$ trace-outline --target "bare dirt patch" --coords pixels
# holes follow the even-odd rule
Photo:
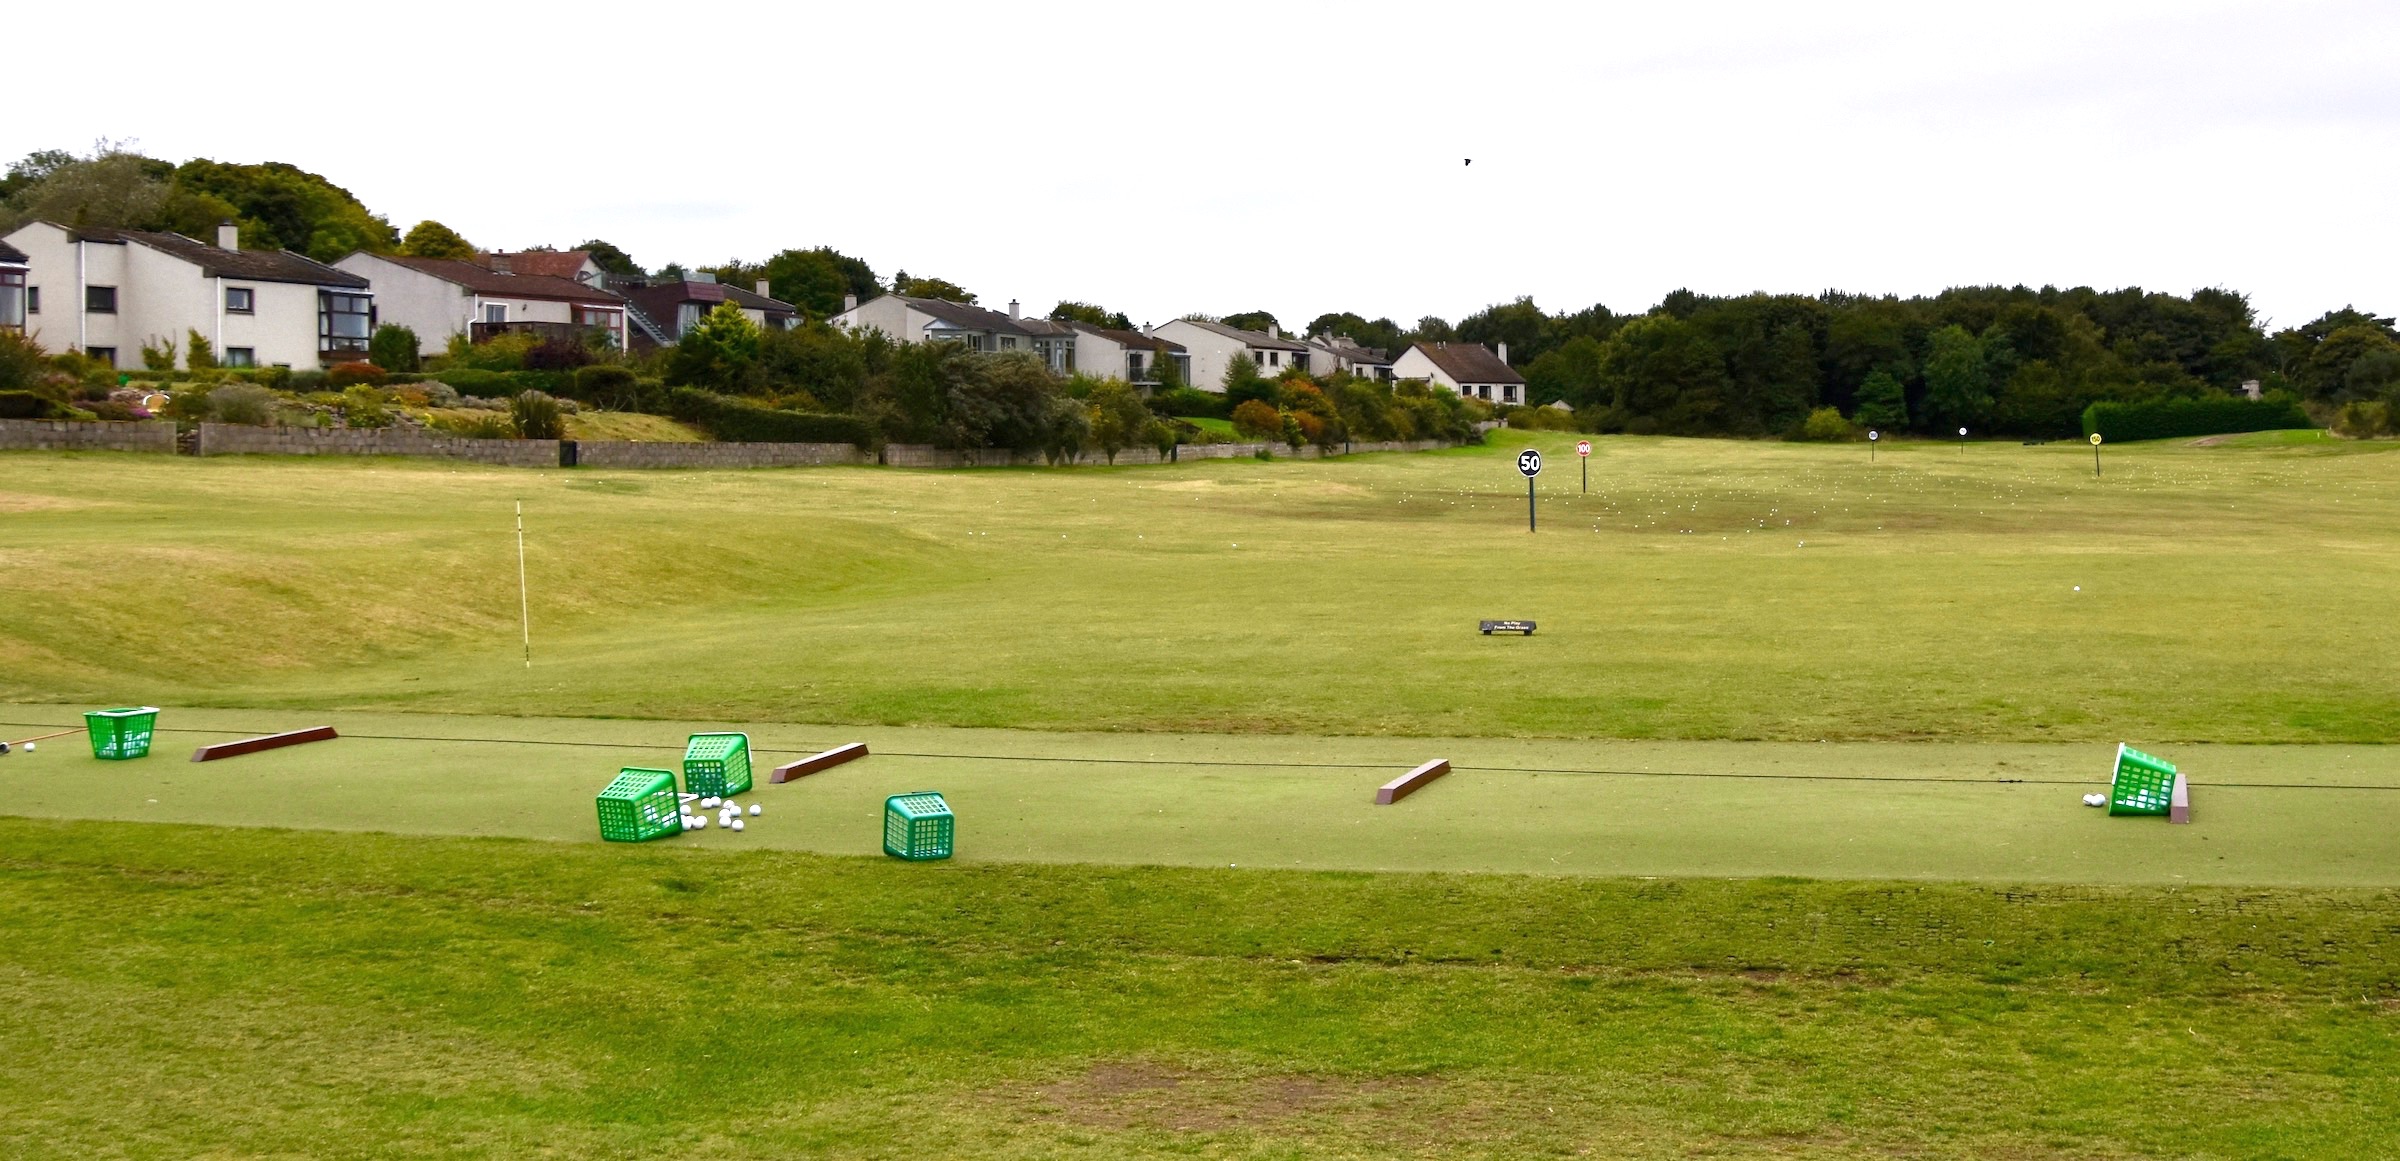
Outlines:
[[[1303,1121],[1361,1122],[1381,1115],[1378,1106],[1439,1081],[1432,1078],[1362,1079],[1314,1075],[1221,1073],[1141,1061],[1113,1061],[1094,1064],[1085,1072],[1045,1084],[1012,1086],[993,1093],[994,1099],[1042,1118],[1109,1130],[1144,1129],[1197,1132],[1268,1128]]]
[[[26,513],[38,511],[51,511],[90,507],[95,506],[92,502],[26,493],[0,492],[0,513]]]

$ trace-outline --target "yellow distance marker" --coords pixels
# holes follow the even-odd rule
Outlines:
[[[2089,437],[2089,441],[2094,448],[2095,466],[2095,479],[2100,478],[2101,474],[2100,449],[2103,439],[2100,433],[2094,432]]]

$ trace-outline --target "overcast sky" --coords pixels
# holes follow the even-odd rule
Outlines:
[[[992,304],[1091,300],[1141,320],[1266,308],[1293,325],[1334,309],[1411,321],[1531,295],[1546,309],[1645,310],[1669,290],[1918,293],[1974,282],[2238,289],[2279,326],[2346,304],[2400,311],[2400,5],[2388,2],[1883,4],[1311,3],[658,3],[628,4],[283,4],[29,6],[6,17],[17,100],[0,124],[6,155],[129,137],[153,157],[288,161],[329,176],[400,227],[434,217],[490,248],[608,238],[653,268],[827,244],[874,265],[955,280]]]

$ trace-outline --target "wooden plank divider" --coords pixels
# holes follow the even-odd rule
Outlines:
[[[1425,785],[1447,774],[1452,769],[1448,759],[1433,759],[1379,788],[1374,801],[1379,805],[1390,805],[1411,794]]]
[[[864,742],[854,742],[815,755],[776,767],[771,771],[770,784],[781,784],[868,756],[869,750]]]
[[[203,745],[194,751],[191,761],[202,762],[238,756],[305,743],[336,739],[338,735],[334,727],[327,725],[228,742]]]

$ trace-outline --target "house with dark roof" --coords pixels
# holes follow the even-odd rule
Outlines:
[[[221,363],[232,366],[282,365],[310,368],[363,358],[377,317],[370,280],[289,251],[242,249],[232,223],[221,225],[214,245],[174,233],[70,227],[36,220],[6,237],[7,248],[24,255],[23,313],[25,333],[50,352],[80,351],[122,369],[140,368],[142,347],[172,344],[181,352],[194,332],[209,340]]]
[[[608,275],[588,251],[560,251],[537,250],[516,252],[479,252],[474,260],[476,264],[499,273],[536,275],[561,278],[594,286],[603,286]]]
[[[1216,393],[1224,391],[1224,377],[1235,358],[1247,355],[1262,375],[1271,378],[1293,368],[1314,373],[1311,346],[1284,336],[1272,323],[1264,333],[1245,330],[1207,319],[1181,319],[1153,328],[1152,334],[1179,344],[1187,351],[1189,386]]]
[[[1040,334],[1017,315],[1018,305],[1012,302],[1009,313],[944,300],[884,294],[861,303],[846,301],[846,309],[831,321],[837,327],[856,332],[879,331],[896,342],[952,341],[978,352],[1033,351],[1035,337],[1052,338],[1045,330]]]
[[[634,335],[637,345],[673,344],[721,304],[732,301],[752,322],[763,329],[784,330],[798,326],[802,315],[796,306],[770,297],[767,279],[756,280],[754,291],[723,283],[704,273],[695,273],[683,279],[647,279],[619,280],[615,284],[636,311],[637,326]]]
[[[1523,405],[1528,402],[1526,380],[1507,361],[1507,345],[1502,342],[1496,352],[1480,343],[1453,342],[1416,342],[1392,364],[1394,378],[1427,381],[1468,398],[1474,398],[1498,404]]]
[[[1326,373],[1347,373],[1360,378],[1388,381],[1394,378],[1391,359],[1384,350],[1365,347],[1346,335],[1326,334],[1304,340],[1312,349],[1311,368]]]
[[[1173,365],[1179,382],[1190,383],[1190,354],[1181,344],[1143,332],[1103,327],[1079,322],[1062,324],[1075,333],[1073,370],[1099,378],[1118,379],[1140,387],[1155,387],[1161,383],[1160,375],[1165,366]]]
[[[26,323],[26,305],[29,258],[24,252],[0,240],[0,328],[22,332]]]
[[[371,280],[376,289],[381,321],[410,328],[427,349],[439,349],[454,335],[465,335],[476,342],[507,332],[581,341],[596,332],[621,350],[628,342],[625,299],[614,291],[551,275],[505,273],[466,261],[359,252],[341,258],[335,268]]]

